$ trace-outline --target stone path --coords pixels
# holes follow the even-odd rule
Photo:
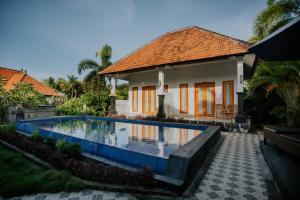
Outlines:
[[[259,136],[255,134],[229,133],[222,133],[224,140],[221,146],[208,171],[194,195],[184,198],[187,199],[199,199],[203,200],[208,199],[244,199],[251,200],[260,199],[258,200],[268,199],[268,193],[266,189],[265,179],[266,169],[268,174],[269,172],[259,148]],[[88,190],[78,193],[64,193],[64,192],[56,194],[40,194],[15,198],[13,199],[26,199],[47,200],[58,199],[73,200],[82,199],[86,200],[115,199],[119,200],[136,199],[131,195],[122,193],[98,191],[94,190]]]
[[[268,199],[268,193],[266,189],[265,178],[265,170],[268,169],[261,153],[259,146],[259,136],[255,134],[229,133],[223,133],[225,138],[220,148],[209,169],[197,190],[195,196],[199,199],[249,199],[253,200],[257,199],[259,200]]]

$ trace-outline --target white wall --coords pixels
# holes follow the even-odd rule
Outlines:
[[[172,114],[179,115],[180,101],[180,84],[187,83],[188,85],[188,115],[195,115],[194,96],[194,84],[202,82],[215,82],[215,96],[216,104],[222,104],[222,81],[234,80],[234,104],[238,105],[237,104],[237,97],[236,93],[237,83],[237,61],[224,61],[224,62],[201,64],[196,65],[170,69],[165,69],[165,85],[168,85],[168,92],[166,95],[166,99],[165,103],[169,103],[173,104],[174,110]],[[142,115],[142,86],[156,85],[156,89],[158,90],[158,70],[154,71],[148,71],[133,73],[129,75],[129,115]],[[132,113],[132,87],[138,87],[138,112]],[[156,102],[156,106],[158,106],[158,96]],[[186,114],[180,114],[183,116]]]

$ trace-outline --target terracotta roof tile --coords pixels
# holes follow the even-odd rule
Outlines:
[[[109,67],[100,72],[100,74],[107,74],[114,73],[136,69],[140,69],[148,67],[163,65],[181,62],[205,59],[226,56],[248,53],[249,44],[247,42],[223,35],[194,26],[167,33],[155,39],[149,43],[116,62]]]
[[[43,84],[29,75],[22,72],[22,71],[11,69],[0,67],[0,75],[4,81],[4,89],[6,89],[8,91],[13,89],[17,83],[22,82],[24,82],[32,84],[33,88],[34,88],[39,92],[44,95],[49,96],[62,96],[53,89]]]

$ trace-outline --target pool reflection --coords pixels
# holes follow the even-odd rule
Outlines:
[[[122,123],[123,122],[105,121],[89,119],[87,120],[72,120],[39,124],[40,127],[44,129],[54,131],[58,133],[92,141],[106,144],[122,148],[125,148],[129,150],[161,157],[170,157],[168,156],[202,132],[200,130],[177,128],[160,126],[156,126],[140,124]]]

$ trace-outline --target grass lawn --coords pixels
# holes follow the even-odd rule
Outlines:
[[[46,192],[74,191],[84,190],[85,185],[77,178],[64,171],[62,171],[51,169],[45,169],[39,166],[25,158],[19,153],[11,150],[1,144],[0,145],[0,196],[5,197],[18,196],[28,194]]]

